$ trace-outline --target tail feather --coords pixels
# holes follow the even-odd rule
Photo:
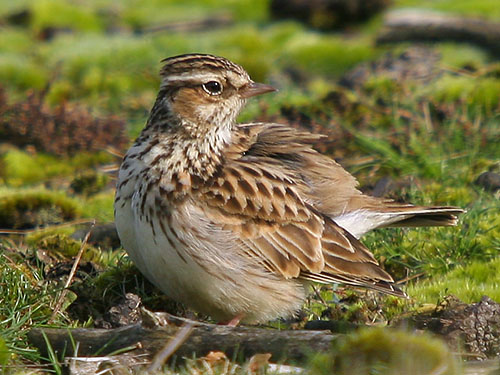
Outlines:
[[[388,227],[407,227],[430,226],[452,226],[457,224],[458,219],[458,215],[465,212],[464,210],[456,207],[450,207],[444,206],[438,207],[430,207],[390,204],[364,209],[359,209],[336,216],[332,218],[337,224],[345,229],[358,239],[367,232],[374,229]]]
[[[301,273],[301,278],[312,281],[325,284],[335,283],[339,283],[356,287],[371,289],[386,294],[404,298],[408,298],[408,295],[395,284],[392,280],[390,281],[371,279],[353,277],[352,275],[335,274],[335,275],[320,273],[322,274],[316,274],[308,272]]]
[[[416,206],[400,209],[394,213],[395,217],[400,219],[386,225],[382,225],[382,227],[410,227],[433,226],[453,226],[457,225],[458,219],[458,215],[464,213],[464,210],[456,207],[421,207]]]

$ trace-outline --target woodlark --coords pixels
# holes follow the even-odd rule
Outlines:
[[[162,81],[158,95],[145,128],[125,156],[120,169],[115,202],[116,227],[124,247],[141,272],[171,298],[223,322],[237,317],[249,322],[261,322],[294,314],[304,302],[308,282],[339,283],[370,288],[397,296],[406,296],[394,283],[392,277],[381,268],[372,254],[358,239],[369,230],[392,226],[453,226],[462,210],[454,207],[421,207],[368,196],[357,190],[357,180],[333,160],[316,152],[311,145],[322,136],[273,123],[236,124],[236,118],[248,98],[276,90],[271,86],[254,82],[242,67],[224,58],[201,54],[188,54],[165,59],[161,73]]]

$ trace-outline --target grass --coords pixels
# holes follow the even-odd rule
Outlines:
[[[476,260],[468,262],[464,265],[457,265],[451,271],[417,283],[414,283],[408,287],[407,292],[414,298],[423,304],[428,303],[436,303],[441,300],[446,296],[451,294],[455,296],[466,303],[474,303],[480,300],[485,295],[496,301],[500,300],[500,283],[497,276],[500,269],[500,260],[497,256],[488,262]],[[491,250],[498,254],[499,244],[497,239],[493,249]]]
[[[395,198],[420,204],[449,204],[467,208],[457,228],[386,229],[373,232],[363,239],[396,279],[415,278],[405,287],[412,300],[408,302],[389,297],[372,299],[331,286],[320,289],[321,298],[329,303],[329,315],[345,321],[386,321],[399,314],[413,311],[423,304],[434,303],[451,292],[467,303],[476,302],[484,294],[500,301],[497,275],[500,270],[500,222],[498,192],[485,191],[474,182],[483,171],[499,171],[500,115],[500,69],[482,49],[446,42],[433,47],[443,56],[438,67],[444,71],[429,83],[393,80],[387,73],[372,73],[362,86],[350,90],[337,85],[336,79],[359,63],[372,61],[387,52],[399,53],[410,45],[378,47],[373,43],[381,18],[348,33],[320,33],[294,21],[272,22],[267,8],[269,1],[195,0],[177,2],[125,0],[119,3],[99,0],[80,2],[58,0],[29,1],[5,1],[0,4],[0,17],[27,8],[33,16],[23,25],[2,24],[0,39],[0,80],[11,101],[25,98],[27,90],[47,90],[46,101],[51,107],[66,101],[85,105],[97,114],[118,114],[126,120],[130,138],[135,137],[143,126],[159,85],[160,60],[170,55],[196,51],[222,55],[242,64],[256,81],[272,82],[281,92],[249,103],[239,120],[290,121],[282,108],[287,107],[307,116],[318,130],[340,136],[334,139],[334,154],[357,176],[363,189],[369,190],[382,177],[413,182],[393,193]],[[113,221],[113,179],[98,170],[118,160],[103,152],[61,157],[3,145],[0,151],[0,230],[22,218],[21,228],[39,229],[29,235],[5,236],[0,239],[0,365],[41,364],[41,357],[26,343],[26,332],[32,327],[47,326],[56,300],[61,292],[61,283],[48,277],[54,264],[70,264],[81,243],[69,237],[74,228],[39,228],[76,218],[96,219],[101,222]],[[133,268],[123,250],[89,247],[83,259],[96,266],[96,273],[83,273],[68,295],[61,311],[50,325],[62,327],[89,326],[128,290],[139,294],[151,309],[171,308],[175,313],[180,307],[169,304]],[[412,6],[500,20],[500,6],[495,0],[461,1],[429,1],[397,0],[392,8]],[[175,32],[143,33],[146,28],[180,20],[185,21],[229,13],[234,17],[235,23],[224,28],[187,33]],[[314,297],[306,307],[309,318],[320,318],[327,308]],[[43,33],[49,27],[63,29],[52,38],[44,39]],[[50,358],[53,372],[60,371],[57,357]],[[332,91],[340,98],[338,104],[327,99]],[[76,313],[76,306],[85,306],[84,312]],[[360,338],[351,336],[349,346]]]
[[[14,252],[9,250],[9,245],[3,242],[0,260],[0,267],[2,271],[2,283],[0,283],[0,293],[2,300],[0,307],[0,317],[2,324],[2,334],[10,353],[14,358],[20,355],[28,360],[37,362],[41,359],[35,349],[29,348],[25,338],[26,332],[30,327],[46,324],[49,319],[56,295],[56,290],[47,283],[43,283],[44,277],[43,271],[39,266],[20,261],[19,248]],[[55,324],[66,325],[70,322],[60,317]]]

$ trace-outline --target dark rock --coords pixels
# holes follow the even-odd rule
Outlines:
[[[111,248],[115,249],[120,247],[121,243],[117,233],[116,228],[114,223],[105,223],[103,224],[96,224],[92,230],[89,238],[88,243],[94,246],[97,246],[103,249]],[[71,238],[78,240],[83,241],[89,229],[85,228],[76,231],[72,234]]]
[[[309,330],[329,330],[334,333],[347,333],[359,328],[360,325],[353,323],[344,321],[328,320],[315,320],[313,321],[308,321],[305,325],[304,329]]]
[[[385,16],[384,24],[376,39],[377,44],[404,42],[446,42],[471,43],[483,48],[491,52],[493,56],[498,57],[500,53],[500,23],[479,18],[454,16],[447,13],[435,12],[423,10],[410,9],[406,11],[402,10],[397,10],[387,13]]]
[[[116,328],[138,323],[141,323],[141,313],[140,309],[141,303],[141,298],[133,293],[127,293],[122,301],[116,305],[111,307],[104,315],[102,318],[98,318],[95,324],[97,328]]]
[[[381,75],[392,79],[398,82],[409,80],[419,81],[421,83],[431,83],[445,71],[440,66],[441,57],[438,52],[430,48],[418,46],[409,48],[395,57],[394,53],[390,52],[374,62],[369,62],[360,64],[355,68],[347,73],[339,80],[339,84],[350,89],[361,87],[371,78]]]
[[[418,315],[412,318],[413,322],[417,328],[428,330],[440,335],[453,347],[457,349],[463,347],[473,356],[479,359],[492,358],[500,355],[500,305],[485,295],[478,303],[466,304],[453,296],[448,296],[432,313]]]
[[[343,28],[349,25],[366,21],[386,7],[390,1],[386,0],[272,0],[271,5],[271,13],[274,18],[281,19],[295,19],[315,28],[326,30]]]
[[[5,194],[0,197],[0,228],[17,229],[28,229],[66,222],[74,219],[78,217],[78,211],[75,202],[69,198],[52,193],[49,191],[39,190],[41,191],[26,192],[22,191],[11,194]]]
[[[27,27],[31,21],[33,16],[31,11],[27,9],[21,9],[21,10],[8,14],[5,18],[6,22],[11,25],[18,26]]]
[[[70,34],[74,32],[74,30],[68,27],[58,27],[48,26],[41,29],[37,36],[39,40],[46,41],[50,41],[61,34]]]
[[[98,173],[94,171],[88,171],[81,173],[77,174],[70,183],[70,187],[73,193],[88,196],[94,195],[98,193],[103,190],[106,186],[108,181],[107,175]]]
[[[484,172],[475,180],[475,184],[476,184],[482,187],[486,190],[495,192],[496,191],[500,189],[500,174],[492,172]]]
[[[372,196],[379,197],[391,198],[397,201],[403,201],[407,198],[405,195],[407,192],[414,184],[413,178],[405,178],[396,180],[388,176],[384,176],[377,181],[374,186],[366,186],[362,188],[362,191],[367,194]]]
[[[69,275],[74,264],[73,260],[69,261],[60,261],[51,265],[45,277],[48,280],[66,280]],[[98,274],[98,270],[95,264],[91,262],[87,261],[80,261],[73,277],[73,282],[82,282],[90,277],[94,277]]]
[[[378,180],[374,187],[372,194],[373,196],[378,197],[382,197],[395,190],[396,186],[396,182],[391,178],[387,176],[385,176]]]

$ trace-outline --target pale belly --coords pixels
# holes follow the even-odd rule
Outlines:
[[[302,283],[296,280],[287,280],[264,269],[252,259],[245,255],[233,233],[221,229],[209,221],[195,204],[186,203],[170,212],[164,212],[160,215],[144,216],[139,215],[139,198],[136,193],[131,204],[122,204],[118,202],[115,206],[115,218],[117,229],[123,245],[132,260],[143,274],[169,297],[187,305],[218,320],[229,320],[237,316],[243,316],[243,321],[255,322],[268,320],[291,315],[300,308],[305,295]]]

